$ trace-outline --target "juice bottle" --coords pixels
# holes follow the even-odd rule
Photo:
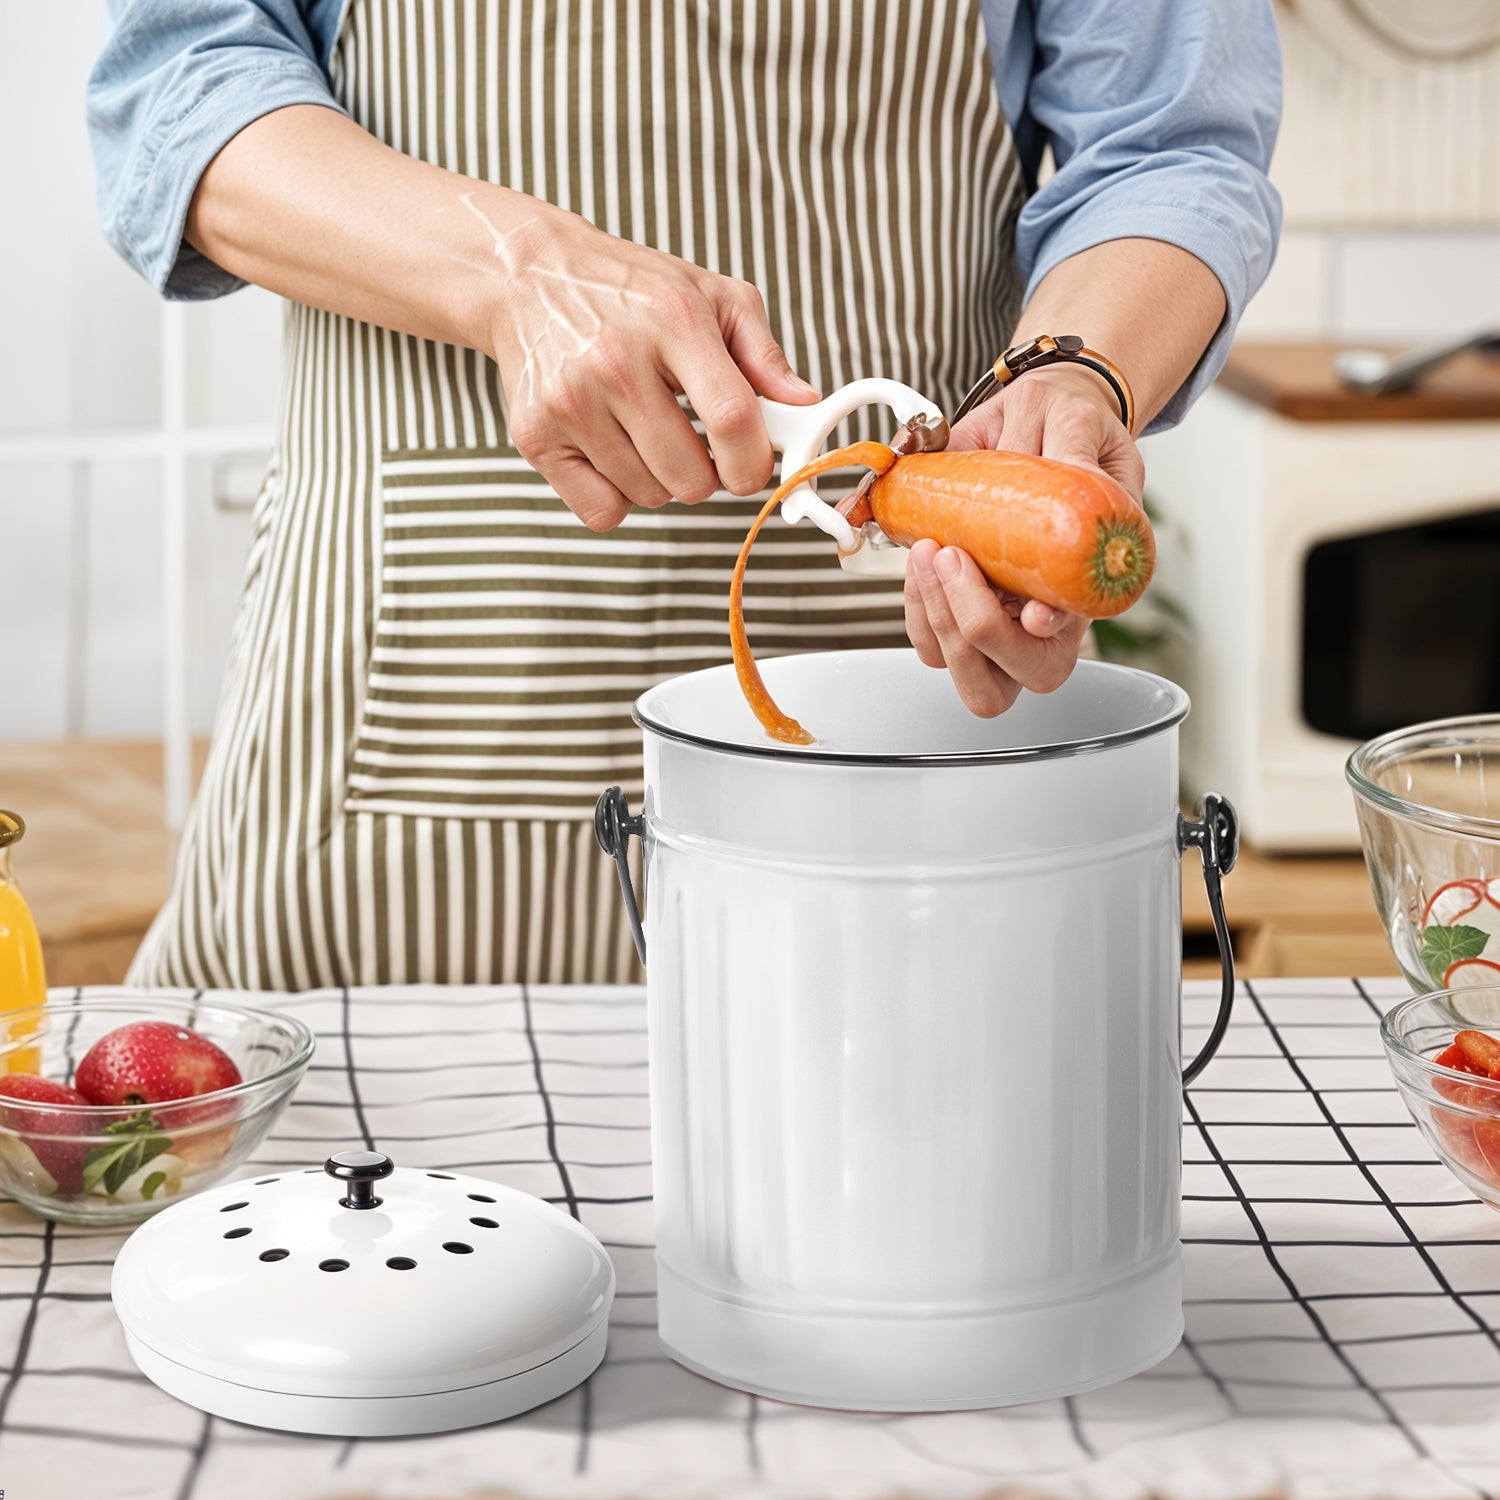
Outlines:
[[[0,810],[0,1013],[8,1013],[46,1004],[47,994],[40,942],[35,923],[11,868],[11,848],[24,836],[24,822],[16,814]],[[39,1049],[30,1046],[0,1050],[0,1072],[38,1072],[40,1067]],[[5,1038],[14,1037],[20,1028],[12,1026]]]

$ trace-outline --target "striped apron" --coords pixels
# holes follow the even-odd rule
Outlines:
[[[728,661],[727,600],[732,561],[760,498],[635,511],[611,534],[587,532],[509,443],[497,368],[482,355],[291,305],[277,446],[253,519],[245,585],[209,758],[168,897],[131,970],[135,982],[262,988],[414,982],[615,981],[636,976],[611,866],[594,848],[589,814],[600,789],[617,782],[639,797],[643,770],[631,702],[661,678]],[[1011,236],[1021,176],[992,80],[978,0],[347,0],[331,68],[337,99],[362,126],[403,153],[560,204],[607,230],[758,285],[792,366],[824,391],[870,374],[901,379],[951,409],[968,383],[1005,345],[1017,309]],[[844,575],[814,529],[772,526],[759,544],[747,591],[750,631],[761,652],[904,643],[899,586]],[[884,409],[858,414],[834,440],[889,437]]]

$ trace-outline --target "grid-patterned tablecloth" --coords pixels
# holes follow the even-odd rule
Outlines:
[[[335,1496],[824,1497],[1031,1495],[1128,1498],[1500,1496],[1500,1222],[1435,1162],[1401,1106],[1380,1053],[1376,1014],[1401,995],[1400,982],[1286,981],[1246,985],[1227,1044],[1186,1100],[1184,1199],[1188,1336],[1167,1362],[1130,1381],[1076,1398],[993,1412],[892,1417],[816,1413],[728,1392],[669,1363],[655,1341],[643,1003],[638,991],[601,989],[369,990],[261,998],[299,1013],[320,1035],[312,1071],[254,1165],[265,1169],[313,1165],[338,1145],[376,1144],[405,1163],[485,1174],[575,1210],[609,1248],[620,1279],[607,1360],[588,1385],[534,1413],[490,1428],[420,1439],[351,1442],[282,1436],[208,1418],[158,1392],[131,1367],[107,1297],[109,1270],[120,1236],[41,1224],[13,1203],[0,1206],[0,1486],[8,1500],[305,1500]],[[1188,1045],[1200,1040],[1212,1012],[1212,986],[1187,987]]]

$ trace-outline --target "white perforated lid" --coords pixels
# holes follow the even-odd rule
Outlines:
[[[136,1229],[117,1257],[112,1279],[114,1308],[128,1333],[159,1355],[195,1372],[263,1391],[298,1395],[371,1397],[417,1395],[462,1389],[533,1370],[579,1344],[608,1317],[614,1289],[614,1271],[600,1243],[574,1219],[541,1200],[477,1177],[394,1166],[380,1153],[349,1152],[330,1158],[327,1167],[267,1175],[219,1186],[168,1208]],[[373,1197],[374,1206],[348,1206]]]

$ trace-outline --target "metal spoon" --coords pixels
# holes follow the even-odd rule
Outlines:
[[[1364,394],[1383,394],[1410,388],[1427,372],[1467,349],[1500,350],[1500,331],[1489,330],[1415,348],[1395,356],[1371,349],[1351,349],[1338,352],[1333,360],[1334,372],[1345,385]]]

